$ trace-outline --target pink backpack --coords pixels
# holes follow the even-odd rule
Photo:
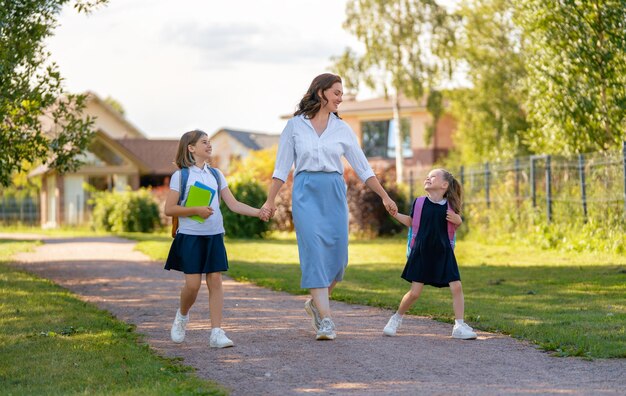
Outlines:
[[[424,203],[427,198],[426,196],[421,196],[416,199],[414,204],[413,213],[412,224],[409,230],[407,240],[407,258],[408,258],[414,246],[416,237],[419,229],[422,211]],[[447,222],[447,231],[451,246],[454,250],[456,241],[456,232],[457,226],[450,222]],[[449,203],[447,203],[448,210],[452,209]]]

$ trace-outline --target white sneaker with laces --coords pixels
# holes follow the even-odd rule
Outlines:
[[[322,319],[321,319],[319,311],[316,306],[312,298],[308,298],[304,305],[305,310],[310,317],[311,315],[312,321],[312,327],[313,327],[315,331],[319,330],[321,322]]]
[[[461,339],[465,340],[476,339],[477,335],[470,326],[465,323],[459,325],[457,324],[454,325],[452,334],[452,338]]]
[[[209,343],[209,347],[219,348],[232,347],[235,343],[226,336],[224,331],[220,328],[212,328]]]
[[[336,338],[335,327],[334,322],[329,318],[327,317],[321,320],[319,329],[317,331],[316,336],[316,340],[333,340]]]
[[[386,336],[395,336],[398,329],[402,322],[402,318],[399,314],[395,313],[389,320],[382,333]]]
[[[180,310],[177,310],[176,316],[171,328],[171,340],[176,343],[182,343],[185,337],[186,327],[189,321],[189,314],[187,317],[183,317],[180,312]]]

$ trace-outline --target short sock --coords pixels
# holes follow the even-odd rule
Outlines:
[[[187,320],[189,317],[189,311],[187,315],[182,315],[181,311],[179,310],[181,309],[178,309],[177,314],[178,317],[184,320]]]
[[[464,320],[462,319],[455,319],[455,325],[459,325],[459,326],[464,324]]]

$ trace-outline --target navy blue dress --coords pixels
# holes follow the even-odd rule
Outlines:
[[[422,209],[419,229],[416,236],[414,246],[408,258],[401,278],[411,282],[418,282],[437,287],[448,287],[451,281],[460,281],[460,276],[456,259],[448,236],[446,215],[448,206],[435,203],[427,198]],[[411,218],[415,215],[412,208]]]

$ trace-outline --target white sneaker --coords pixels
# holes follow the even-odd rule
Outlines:
[[[383,334],[387,336],[395,336],[398,329],[402,322],[402,316],[401,316],[396,313],[396,314],[392,315],[388,322],[383,331]]]
[[[313,327],[315,331],[319,330],[321,322],[322,319],[321,319],[319,311],[316,306],[312,298],[310,298],[305,302],[304,306],[305,310],[310,317],[311,315],[312,321],[312,327]]]
[[[468,340],[477,338],[477,334],[474,332],[472,328],[465,323],[464,323],[460,325],[455,324],[453,330],[452,334],[452,338]]]
[[[226,336],[224,331],[220,328],[212,328],[209,343],[209,347],[219,348],[232,347],[235,343]]]
[[[334,322],[328,317],[321,320],[319,329],[317,331],[316,336],[316,340],[333,340],[336,338],[335,327]]]
[[[177,310],[176,316],[171,328],[171,340],[176,343],[183,343],[185,336],[186,326],[189,321],[189,314],[186,318],[181,315],[180,310]]]

